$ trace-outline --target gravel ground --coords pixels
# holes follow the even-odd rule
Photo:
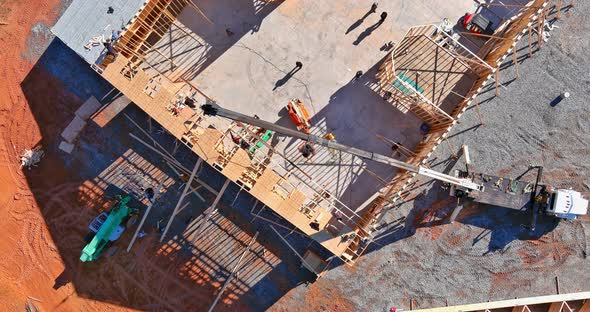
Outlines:
[[[372,250],[358,261],[354,268],[336,267],[311,287],[320,289],[329,285],[354,304],[357,310],[383,311],[395,306],[409,309],[413,297],[413,308],[421,308],[552,294],[556,293],[556,277],[559,281],[561,293],[590,290],[590,260],[586,258],[589,243],[590,221],[587,217],[571,222],[562,221],[558,223],[552,218],[541,218],[536,231],[532,234],[522,226],[528,219],[526,215],[498,207],[465,207],[454,224],[445,224],[455,202],[440,185],[424,179],[416,182],[408,201],[383,215],[378,239]],[[590,2],[580,2],[556,24],[560,27],[553,30],[549,42],[529,58],[527,36],[519,45],[519,79],[510,58],[502,66],[500,95],[496,96],[493,82],[478,99],[484,122],[482,126],[475,108],[468,109],[450,135],[449,144],[441,144],[430,161],[434,169],[450,172],[454,168],[464,168],[463,158],[453,162],[451,148],[457,153],[463,143],[468,145],[475,171],[510,177],[515,177],[524,172],[531,163],[545,166],[543,182],[561,187],[571,187],[584,193],[587,198],[590,194],[588,152],[590,141],[590,113],[587,101],[590,96],[590,44]],[[554,99],[565,90],[572,96],[555,105]],[[298,287],[286,298],[299,298],[305,288]]]

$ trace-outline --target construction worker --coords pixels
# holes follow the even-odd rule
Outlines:
[[[179,176],[180,181],[183,183],[187,183],[189,179],[189,175],[185,174],[186,173],[181,173]]]
[[[184,104],[189,107],[193,109],[195,109],[197,108],[196,101],[195,102],[194,98],[187,96],[184,101]]]
[[[411,156],[407,149],[402,143],[398,142],[392,142],[391,150],[393,151],[392,157],[404,156],[409,157]]]
[[[308,160],[310,160],[316,153],[316,151],[313,145],[315,145],[313,143],[305,141],[306,142],[302,142],[298,147],[299,152],[300,151],[302,156]]]
[[[117,59],[118,53],[114,48],[111,38],[106,38],[103,43],[107,51],[107,53],[105,54],[113,56],[113,61]]]
[[[361,78],[363,74],[363,71],[360,70],[356,72],[355,75],[354,79],[352,80],[357,80]]]
[[[155,198],[155,193],[153,188],[149,187],[144,190],[145,194],[145,197],[151,202],[153,202]]]
[[[120,37],[121,33],[120,29],[119,31],[113,30],[111,34],[111,39],[113,43],[117,42]]]
[[[401,156],[401,154],[399,150],[399,146],[398,143],[394,143],[394,145],[393,143],[391,147],[392,153],[392,157],[396,157]]]
[[[250,144],[244,140],[240,137],[235,137],[232,132],[230,132],[230,136],[231,136],[233,142],[241,147],[242,149],[247,150],[250,148]]]

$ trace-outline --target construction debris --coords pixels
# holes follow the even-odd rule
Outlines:
[[[41,302],[42,301],[34,298],[28,297],[25,304],[25,311],[28,312],[39,312],[40,310],[33,302],[33,301],[37,301]]]
[[[95,47],[98,46],[100,46],[104,40],[105,40],[103,35],[99,36],[92,37],[84,47],[85,49],[90,50]]]
[[[41,159],[45,154],[43,150],[39,149],[35,149],[31,150],[25,149],[22,154],[20,158],[21,160],[21,168],[26,167],[31,170],[31,167],[36,166],[41,160]]]

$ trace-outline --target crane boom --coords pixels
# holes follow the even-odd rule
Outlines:
[[[483,191],[483,186],[468,179],[460,178],[442,173],[420,166],[413,165],[390,157],[338,143],[324,138],[294,130],[236,112],[223,108],[216,104],[211,103],[200,106],[205,115],[220,116],[236,121],[252,125],[277,132],[287,136],[297,138],[333,149],[351,154],[362,158],[382,163],[442,181],[463,187],[470,190]]]

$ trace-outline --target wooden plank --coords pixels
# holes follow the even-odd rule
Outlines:
[[[249,156],[247,152],[240,148],[235,152],[235,153],[229,160],[225,167],[223,168],[222,173],[223,174],[234,182],[238,180],[242,175],[245,170],[251,165],[251,161]]]
[[[590,312],[590,299],[586,299],[583,304],[581,308],[580,308],[578,312]]]
[[[512,312],[531,312],[527,305],[522,305],[524,306],[515,306],[512,310]]]
[[[223,133],[216,129],[208,128],[205,129],[203,134],[197,136],[197,142],[193,146],[192,150],[207,161],[207,162],[211,164],[215,162],[220,155],[215,148],[215,146],[218,141],[223,135]]]
[[[221,189],[218,193],[212,204],[203,212],[204,216],[196,226],[192,234],[193,236],[191,243],[194,244],[200,233],[203,227],[209,220],[211,216],[216,210],[218,204],[225,191],[231,182],[232,180],[226,179]]]
[[[507,300],[464,305],[444,307],[421,310],[418,311],[439,312],[451,312],[462,311],[466,312],[473,311],[478,311],[488,309],[490,310],[495,309],[508,308],[516,306],[521,306],[525,305],[530,306],[539,304],[556,303],[560,304],[565,301],[581,300],[590,298],[590,292],[581,292],[577,293],[571,293],[567,294],[543,296],[526,298],[522,298]]]
[[[161,242],[163,241],[171,225],[174,218],[178,212],[178,210],[182,203],[188,191],[191,186],[191,184],[196,175],[196,174],[202,163],[202,158],[199,158],[196,163],[193,169],[190,177],[188,181],[185,185],[185,187],[182,193],[172,214],[164,231],[161,236],[160,241]]]
[[[562,309],[564,302],[560,301],[562,302],[555,302],[551,303],[550,308],[549,306],[548,312],[562,312]]]
[[[222,288],[216,297],[209,309],[208,312],[212,312],[216,305],[219,300],[223,294],[225,290],[233,278],[236,272],[240,266],[245,256],[250,249],[252,245],[256,240],[260,232],[256,232],[245,249],[232,270],[230,275],[226,280]]]

